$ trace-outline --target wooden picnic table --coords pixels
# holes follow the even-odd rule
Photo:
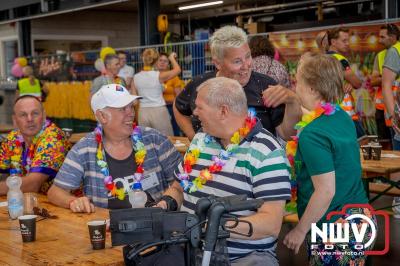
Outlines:
[[[383,176],[386,178],[390,179],[390,174],[400,172],[400,151],[383,150],[381,160],[364,160],[361,154],[361,162],[363,174],[363,178],[372,178],[378,176]]]
[[[124,265],[122,253],[122,247],[112,247],[110,233],[107,233],[106,240],[106,248],[102,250],[93,250],[89,237],[87,222],[96,219],[108,219],[109,215],[108,210],[100,208],[96,208],[96,212],[89,214],[77,214],[73,213],[68,209],[57,207],[49,203],[46,196],[38,194],[39,208],[45,208],[53,215],[59,216],[55,219],[45,219],[37,222],[36,235],[36,241],[29,243],[23,243],[19,229],[19,224],[18,220],[10,220],[8,214],[7,207],[0,207],[0,265]],[[6,201],[6,197],[2,196],[0,201]]]
[[[172,136],[168,136],[169,140],[173,143],[178,152],[179,152],[182,154],[184,154],[189,146],[190,144],[190,142],[188,138],[186,137]],[[83,133],[73,133],[70,138],[69,141],[73,144],[77,143],[78,141],[89,133],[90,132],[85,132]]]

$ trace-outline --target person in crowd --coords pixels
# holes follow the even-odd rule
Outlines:
[[[23,75],[24,77],[17,82],[17,93],[16,97],[26,95],[30,95],[35,96],[42,100],[44,100],[45,96],[48,92],[47,88],[34,76],[33,69],[31,66],[25,66],[23,69]]]
[[[274,135],[278,134],[282,139],[288,139],[295,133],[293,126],[301,118],[301,108],[296,95],[293,91],[277,84],[272,78],[251,70],[252,59],[246,33],[240,28],[235,26],[225,26],[215,31],[210,40],[210,47],[213,64],[216,66],[216,72],[209,72],[194,78],[176,98],[174,104],[174,114],[178,124],[186,136],[191,140],[197,131],[202,127],[199,119],[192,113],[196,106],[195,101],[197,94],[196,89],[200,84],[209,79],[217,76],[231,78],[237,80],[243,87],[247,98],[248,106],[256,109],[257,116],[259,117],[264,128],[271,132]]]
[[[328,221],[326,215],[332,211],[341,211],[346,204],[367,204],[368,200],[362,182],[362,176],[359,147],[354,126],[350,118],[346,113],[337,103],[343,96],[343,72],[340,63],[330,56],[322,54],[306,54],[301,58],[296,75],[297,84],[296,92],[301,100],[302,105],[312,112],[299,123],[298,139],[287,143],[287,155],[294,169],[298,185],[297,200],[297,209],[300,220],[293,230],[288,233],[284,240],[284,244],[297,253],[305,238],[309,251],[310,265],[354,265],[364,265],[366,255],[350,255],[354,249],[355,239],[352,233],[348,247],[344,248],[340,243],[331,243],[334,247],[331,251],[349,251],[348,255],[341,256],[333,256],[321,254],[313,255],[312,251],[310,233],[311,224],[316,222],[318,226]],[[348,215],[361,213],[371,217],[367,209],[361,208],[352,208],[345,211]],[[321,252],[325,251],[324,244],[319,238],[317,251]],[[366,234],[366,239],[372,227],[368,227]],[[335,222],[349,222],[341,218]],[[363,243],[367,243],[364,238]]]
[[[185,156],[184,163],[179,166],[175,181],[169,189],[165,192],[164,197],[156,206],[170,210],[180,207],[181,211],[194,212],[195,205],[198,199],[212,195],[219,197],[244,194],[249,198],[263,199],[264,203],[256,212],[246,211],[240,213],[241,219],[252,223],[253,229],[253,234],[250,238],[234,234],[227,242],[229,256],[231,260],[231,265],[278,265],[274,250],[277,239],[282,223],[285,201],[290,198],[289,168],[284,151],[274,136],[264,128],[252,109],[248,110],[246,94],[238,81],[223,77],[210,78],[197,88],[196,106],[194,113],[200,120],[204,131],[195,135]],[[248,226],[241,223],[234,231],[242,233],[247,232]]]
[[[171,53],[168,59],[169,59],[172,65],[172,69],[167,71],[159,71],[154,69],[155,66],[159,57],[159,53],[154,49],[145,49],[142,55],[144,66],[143,70],[135,75],[132,86],[132,93],[143,97],[140,101],[138,120],[139,125],[155,128],[165,135],[169,136],[173,135],[173,131],[170,116],[166,107],[166,103],[163,97],[163,92],[164,88],[163,83],[170,79],[171,79],[180,74],[181,69],[176,60],[176,53]]]
[[[387,31],[391,33],[392,37],[396,36],[396,42],[388,50],[385,57],[383,66],[382,77],[382,91],[385,105],[386,109],[386,116],[388,120],[392,121],[395,114],[395,96],[398,92],[399,82],[395,80],[398,79],[400,75],[400,51],[399,30],[397,26],[393,24],[388,24]],[[394,150],[400,150],[400,132],[395,132],[392,127],[390,129],[392,137],[392,145]],[[397,120],[400,118],[398,116]]]
[[[383,66],[382,77],[382,90],[386,112],[385,116],[390,122],[390,128],[392,143],[393,150],[400,151],[400,133],[398,130],[394,130],[393,124],[396,120],[398,124],[400,120],[400,106],[396,102],[396,96],[399,91],[399,80],[395,80],[400,78],[400,51],[399,30],[397,26],[393,24],[388,24],[387,29],[392,35],[396,35],[397,39],[396,43],[392,45],[392,47],[387,50],[386,56],[384,60]],[[393,209],[395,218],[400,218],[400,210],[398,206],[395,205],[400,205],[400,197],[395,197],[393,200]],[[392,179],[399,179],[399,176],[393,176]]]
[[[94,212],[94,206],[113,209],[120,208],[132,208],[129,198],[132,185],[139,181],[151,200],[159,200],[163,192],[173,180],[173,174],[175,169],[181,161],[181,157],[167,137],[150,128],[136,126],[134,122],[134,102],[140,97],[130,94],[128,90],[119,84],[109,84],[102,87],[91,99],[91,107],[99,124],[97,128],[74,145],[57,175],[53,184],[48,193],[49,201],[56,205],[69,209],[73,212]],[[82,185],[84,197],[77,197],[70,192],[80,188]]]
[[[366,134],[365,133],[359,115],[355,111],[354,100],[351,94],[353,88],[358,89],[362,86],[362,82],[355,74],[351,69],[350,64],[348,60],[344,55],[350,51],[349,40],[349,33],[348,29],[342,28],[335,28],[328,31],[328,35],[329,51],[326,53],[337,59],[342,65],[344,73],[344,77],[345,83],[343,88],[345,93],[342,104],[342,107],[352,119],[355,125],[358,138]]]
[[[179,135],[180,131],[175,119],[172,108],[175,97],[181,92],[184,86],[184,82],[178,77],[180,76],[175,76],[175,77],[164,82],[164,91],[163,96],[169,113],[171,117],[171,121],[174,133],[174,135]],[[170,69],[170,63],[168,58],[168,54],[164,53],[160,53],[157,63],[156,67],[160,72],[169,71]]]
[[[400,31],[395,24],[382,25],[379,31],[379,43],[385,47],[385,48],[376,55],[374,62],[373,71],[371,77],[371,86],[376,86],[377,88],[375,95],[375,103],[376,111],[375,115],[379,139],[391,139],[391,134],[390,130],[391,124],[391,119],[385,119],[385,106],[382,91],[382,76],[383,66],[386,55],[388,49],[394,45],[395,45],[400,35]],[[396,88],[395,86],[392,86],[392,90]]]
[[[268,36],[255,36],[250,39],[249,46],[251,51],[251,55],[253,59],[252,70],[263,74],[268,76],[272,78],[279,84],[287,88],[291,88],[291,84],[289,79],[289,75],[284,65],[274,59],[275,49],[273,45],[269,40]]]
[[[10,132],[0,146],[0,172],[10,174],[16,174],[22,177],[21,191],[25,192],[39,192],[46,193],[63,162],[70,146],[62,130],[58,128],[55,124],[46,119],[45,112],[41,102],[37,97],[30,95],[22,95],[17,98],[14,105],[12,118],[16,129]],[[8,189],[5,181],[0,181],[0,195],[7,195]]]
[[[328,36],[328,35],[327,31],[322,31],[317,34],[315,41],[320,52],[325,54],[329,49]]]
[[[119,59],[120,67],[121,67],[119,71],[118,76],[122,78],[126,83],[126,87],[129,88],[131,87],[132,79],[133,81],[134,72],[134,68],[126,64],[127,60],[127,54],[123,51],[119,51],[118,50],[117,55]]]
[[[105,73],[100,76],[95,78],[92,83],[91,90],[90,88],[91,95],[95,94],[103,85],[112,84],[119,84],[125,87],[126,87],[126,83],[124,79],[118,76],[121,67],[119,58],[117,55],[113,54],[109,54],[105,56],[104,61]]]

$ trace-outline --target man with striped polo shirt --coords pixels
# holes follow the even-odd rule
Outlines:
[[[212,195],[220,197],[242,194],[246,194],[249,199],[265,199],[264,203],[256,212],[246,211],[238,213],[242,219],[252,223],[253,227],[253,234],[250,238],[234,234],[227,242],[229,256],[232,265],[278,265],[275,253],[277,238],[281,227],[284,210],[285,201],[290,199],[289,167],[284,150],[272,134],[262,127],[261,122],[248,111],[246,96],[240,84],[235,80],[222,77],[208,79],[197,88],[196,108],[193,113],[199,117],[203,131],[195,135],[185,156],[185,162],[180,166],[174,183],[165,193],[163,199],[157,204],[159,207],[171,209],[171,206],[181,206],[182,211],[194,212],[195,204],[200,198]],[[233,230],[245,234],[248,230],[248,225],[241,223]],[[206,182],[199,183],[199,178],[207,178]]]

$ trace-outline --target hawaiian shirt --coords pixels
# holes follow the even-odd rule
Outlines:
[[[64,132],[53,123],[49,123],[36,138],[32,144],[33,148],[27,156],[29,156],[31,160],[24,160],[29,163],[23,163],[23,156],[18,156],[15,152],[19,149],[16,143],[20,133],[19,130],[14,130],[9,133],[6,138],[1,144],[0,149],[0,172],[5,173],[10,173],[13,168],[12,158],[19,158],[20,174],[24,176],[29,173],[42,173],[48,175],[48,180],[43,183],[39,192],[46,193],[53,181],[53,180],[62,164],[71,146],[64,133]],[[26,153],[26,146],[22,143],[23,150],[22,153]]]

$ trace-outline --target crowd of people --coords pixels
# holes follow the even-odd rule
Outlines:
[[[297,253],[303,243],[311,250],[310,230],[312,222],[320,225],[327,220],[326,215],[332,211],[339,211],[347,204],[363,204],[369,202],[363,186],[359,147],[357,139],[365,134],[359,117],[355,111],[351,92],[366,83],[353,72],[345,55],[349,53],[349,34],[347,29],[337,28],[318,34],[316,42],[320,47],[320,53],[304,53],[299,62],[296,75],[296,87],[292,88],[285,67],[273,58],[273,48],[266,37],[255,37],[249,42],[247,34],[237,26],[224,26],[214,32],[209,41],[214,71],[196,77],[184,87],[178,77],[181,71],[175,54],[159,54],[154,48],[143,51],[143,69],[134,74],[134,69],[126,64],[126,54],[108,55],[104,58],[105,72],[92,82],[90,105],[99,125],[71,148],[65,135],[56,125],[47,120],[42,104],[38,98],[38,86],[32,77],[21,83],[20,94],[14,104],[13,119],[17,129],[9,134],[0,149],[0,172],[22,175],[22,192],[47,192],[49,202],[75,212],[95,212],[96,207],[114,209],[131,208],[130,192],[134,183],[141,183],[151,202],[164,209],[194,212],[196,202],[201,198],[211,195],[219,197],[244,194],[250,199],[263,199],[264,203],[255,211],[242,211],[240,219],[252,223],[253,233],[251,237],[236,234],[227,240],[228,253],[232,265],[278,265],[275,250],[285,211],[285,203],[293,197],[293,189],[296,193],[299,222],[283,239],[286,246]],[[382,86],[375,100],[381,105],[377,117],[393,139],[393,149],[399,149],[400,135],[386,122],[396,116],[393,84],[400,73],[400,53],[399,30],[393,23],[380,28],[380,40],[388,49],[377,55],[375,71],[367,80],[375,86]],[[363,265],[367,255],[323,256],[313,255],[309,252],[310,265]],[[171,105],[178,127],[192,142],[183,158],[166,136],[174,135],[167,105]],[[368,214],[376,224],[375,217],[362,208],[352,208],[347,214]],[[350,244],[345,248],[334,245],[334,250],[352,250],[356,236],[350,235]],[[24,93],[22,86],[34,84],[34,94]],[[248,228],[240,223],[234,230],[244,235]],[[0,196],[7,193],[5,182],[0,181]],[[173,96],[167,100],[163,98],[164,89]],[[318,238],[319,251],[324,251],[324,243]],[[135,121],[135,107],[138,103],[138,121]]]

